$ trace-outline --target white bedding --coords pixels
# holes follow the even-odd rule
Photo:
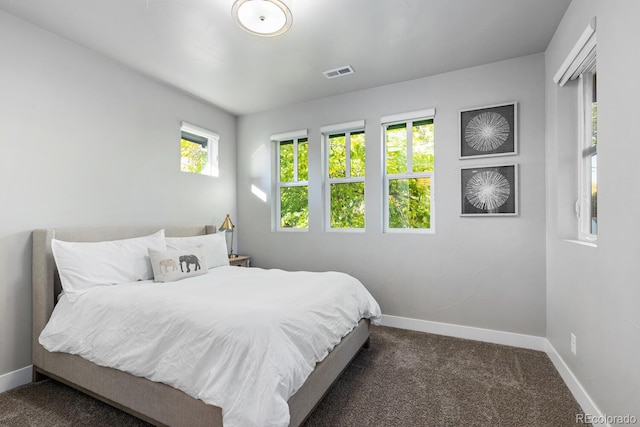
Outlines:
[[[173,386],[206,403],[222,407],[224,426],[287,426],[289,422],[288,399],[298,390],[315,367],[342,338],[355,327],[361,318],[371,318],[374,324],[379,322],[381,313],[378,304],[358,280],[348,275],[334,272],[318,273],[231,267],[217,267],[204,275],[169,283],[138,282],[94,288],[72,304],[65,296],[61,298],[38,341],[48,350],[77,354],[99,365],[108,366]]]

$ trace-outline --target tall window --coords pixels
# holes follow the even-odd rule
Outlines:
[[[578,142],[577,146],[578,172],[578,186],[579,192],[576,204],[576,211],[578,218],[578,235],[579,239],[593,242],[597,240],[598,228],[598,219],[597,150],[598,141],[597,128],[597,83],[596,62],[597,44],[596,21],[594,17],[581,35],[554,76],[554,81],[561,87],[573,80],[578,80]]]
[[[327,201],[327,224],[329,229],[364,229],[365,225],[365,144],[364,121],[355,123],[357,128],[349,131],[330,131],[341,126],[336,125],[322,129],[325,139],[327,160],[326,177],[327,181],[325,197]]]
[[[426,110],[419,112],[383,118],[385,165],[384,183],[385,187],[385,231],[398,231],[402,230],[417,231],[429,231],[433,229],[433,194],[434,172],[434,110]],[[414,115],[419,118],[406,118]]]
[[[581,194],[579,200],[580,238],[587,240],[596,240],[598,229],[597,196],[598,191],[597,178],[597,144],[598,140],[597,129],[597,75],[594,64],[593,68],[581,74],[580,79],[580,84],[582,88],[582,115],[582,134],[579,147],[580,155],[580,172],[579,181]]]
[[[181,139],[180,143],[181,161],[181,171],[214,176],[218,176],[218,146],[219,136],[215,133],[188,123],[182,122],[181,127]]]
[[[274,139],[278,136],[271,137],[276,141],[277,149],[277,189],[278,193],[277,202],[277,229],[284,230],[307,229],[309,220],[308,189],[308,140],[305,130],[303,135],[284,139]]]

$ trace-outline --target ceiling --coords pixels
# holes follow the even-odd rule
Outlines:
[[[265,38],[249,34],[236,26],[231,16],[232,0],[0,0],[1,9],[158,80],[239,115],[266,110],[285,105],[441,73],[545,51],[571,0],[283,0],[293,13],[293,25],[286,34]],[[351,64],[356,74],[328,80],[321,72]]]

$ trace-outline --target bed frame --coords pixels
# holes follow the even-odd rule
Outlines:
[[[219,407],[207,404],[163,383],[155,382],[114,369],[99,366],[78,356],[59,352],[48,352],[38,343],[38,338],[52,314],[56,298],[61,290],[60,280],[51,250],[51,239],[81,242],[112,240],[138,237],[151,234],[163,227],[168,237],[180,237],[215,233],[216,227],[209,225],[162,227],[112,227],[43,229],[33,231],[33,263],[32,267],[33,301],[33,334],[32,339],[33,381],[39,381],[48,378],[64,383],[111,405],[157,426],[222,426],[222,413]],[[361,348],[369,346],[370,324],[369,319],[363,319],[356,328],[341,341],[323,361],[319,363],[303,385],[288,401],[291,417],[290,426],[301,425]]]

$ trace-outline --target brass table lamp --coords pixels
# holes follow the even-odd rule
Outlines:
[[[238,254],[234,254],[233,250],[233,246],[234,232],[235,226],[232,222],[229,214],[227,214],[225,219],[219,229],[219,231],[225,232],[225,233],[230,231],[231,233],[231,239],[230,248],[228,256],[230,258],[236,258]]]

